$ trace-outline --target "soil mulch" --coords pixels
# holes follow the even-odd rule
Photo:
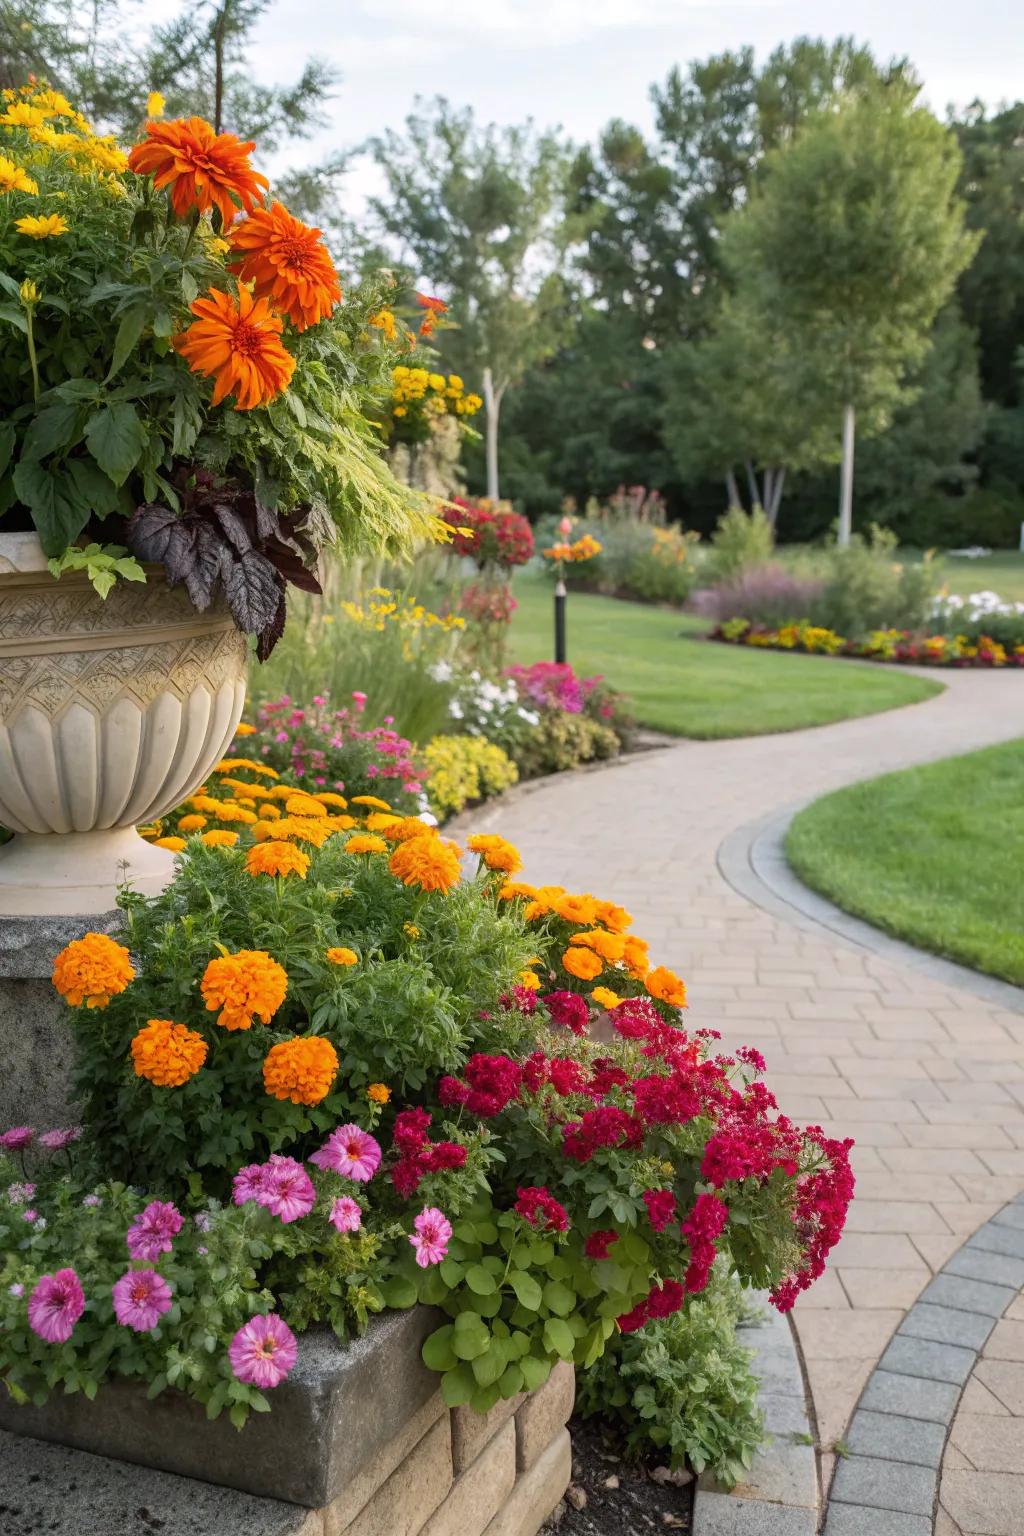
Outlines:
[[[690,1531],[693,1499],[693,1480],[678,1484],[690,1474],[670,1474],[667,1468],[624,1461],[596,1419],[573,1419],[569,1426],[572,1439],[573,1459],[572,1480],[564,1499],[542,1529],[553,1536],[649,1536]]]

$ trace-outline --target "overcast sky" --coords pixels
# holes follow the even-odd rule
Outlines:
[[[993,0],[842,0],[564,0],[334,0],[311,5],[301,0],[277,0],[260,25],[255,65],[259,78],[283,81],[298,73],[310,52],[327,57],[344,76],[331,110],[331,128],[308,146],[295,146],[288,159],[306,160],[352,145],[387,126],[399,126],[417,96],[445,95],[455,103],[470,103],[482,119],[513,123],[531,117],[542,127],[559,125],[576,141],[591,138],[612,115],[650,126],[649,85],[664,78],[670,66],[751,43],[761,59],[777,44],[805,34],[830,38],[846,33],[871,46],[877,57],[908,54],[924,79],[926,100],[941,116],[950,102],[962,106],[977,96],[992,103],[1024,93],[1024,46],[1016,6]],[[350,174],[345,202],[356,206],[370,183],[367,169]]]

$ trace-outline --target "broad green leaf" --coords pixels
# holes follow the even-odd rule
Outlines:
[[[508,1365],[497,1382],[501,1398],[506,1400],[514,1396],[523,1389],[524,1381],[523,1373],[519,1364],[515,1362]]]
[[[457,1357],[464,1361],[470,1361],[485,1352],[490,1344],[490,1333],[479,1314],[471,1312],[462,1312],[455,1322],[452,1339],[452,1348]]]
[[[544,1325],[543,1338],[545,1346],[551,1351],[563,1359],[569,1359],[572,1355],[575,1345],[575,1339],[571,1329],[565,1321],[556,1317],[548,1319]]]
[[[475,1391],[478,1390],[476,1381],[469,1367],[462,1365],[448,1372],[442,1377],[441,1388],[443,1399],[450,1409],[469,1402]]]
[[[543,1302],[554,1313],[560,1317],[566,1317],[572,1312],[577,1300],[576,1293],[560,1281],[551,1281],[543,1288]]]
[[[529,1391],[534,1391],[544,1384],[548,1378],[552,1369],[550,1361],[531,1355],[526,1355],[519,1362],[525,1388]]]
[[[541,1286],[532,1275],[522,1270],[513,1270],[509,1276],[509,1281],[520,1304],[532,1311],[537,1311],[541,1305],[542,1297]]]
[[[134,406],[126,402],[115,402],[97,411],[90,419],[85,430],[86,442],[96,462],[116,485],[121,485],[139,461],[147,442],[147,436]]]
[[[87,503],[77,495],[73,484],[67,475],[53,473],[37,462],[21,460],[14,472],[14,487],[20,501],[30,510],[45,554],[50,557],[58,557],[77,536],[88,521],[90,509]]]
[[[451,1341],[454,1330],[452,1325],[446,1325],[429,1336],[424,1342],[421,1353],[424,1363],[431,1369],[438,1372],[444,1372],[455,1369],[458,1364],[458,1358],[453,1351]]]
[[[108,382],[116,375],[137,344],[146,325],[147,311],[142,305],[136,305],[126,311],[122,317],[115,337],[111,363],[107,376]]]
[[[395,1277],[380,1284],[381,1294],[387,1306],[396,1309],[403,1309],[413,1306],[417,1300],[417,1289],[413,1282],[403,1277]]]
[[[495,1405],[499,1398],[499,1390],[496,1382],[486,1386],[478,1387],[470,1401],[471,1406],[475,1412],[482,1415],[488,1413]]]
[[[504,1371],[507,1363],[506,1352],[500,1348],[497,1341],[493,1341],[489,1349],[472,1360],[472,1371],[479,1386],[488,1386],[496,1382]]]
[[[478,1296],[490,1296],[497,1290],[496,1282],[492,1274],[481,1265],[472,1265],[465,1273],[465,1284]]]

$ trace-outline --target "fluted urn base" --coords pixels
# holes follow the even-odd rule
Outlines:
[[[112,911],[118,889],[125,888],[146,895],[157,895],[168,883],[173,873],[173,854],[142,839],[134,828],[116,828],[60,834],[21,834],[0,848],[0,917],[45,916],[72,914],[85,916]]]

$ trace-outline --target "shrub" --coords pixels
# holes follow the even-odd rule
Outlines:
[[[693,606],[696,611],[720,624],[740,618],[751,624],[773,627],[799,622],[817,609],[825,584],[822,579],[795,574],[777,563],[751,567],[716,585],[702,590],[695,596]]]
[[[511,569],[526,563],[534,552],[533,534],[528,520],[505,503],[494,504],[485,499],[474,500],[455,496],[444,514],[445,520],[453,530],[451,548],[456,554],[470,557],[481,570],[490,568]]]
[[[525,776],[571,769],[586,761],[614,756],[629,739],[634,725],[623,696],[608,686],[601,677],[579,678],[569,664],[541,662],[510,668],[510,675],[517,683],[522,701],[540,715],[535,726],[516,743],[514,750],[518,765]]]
[[[697,580],[692,551],[698,535],[629,515],[595,517],[589,517],[573,527],[573,532],[596,540],[601,549],[590,558],[570,563],[565,576],[571,587],[645,602],[683,605],[689,597]],[[560,539],[557,520],[549,520],[538,531],[538,540],[542,545]]]
[[[899,563],[895,558],[897,543],[894,535],[873,525],[866,537],[854,533],[849,547],[828,552],[825,587],[812,611],[802,616],[848,637],[859,638],[871,630],[887,626],[915,631],[925,624],[938,583],[934,566],[928,558],[919,563]]]
[[[634,1334],[622,1335],[578,1381],[576,1410],[586,1416],[600,1415],[629,1458],[666,1463],[674,1470],[690,1467],[698,1475],[708,1469],[723,1486],[732,1487],[746,1475],[763,1437],[763,1419],[758,1407],[758,1382],[751,1369],[751,1353],[736,1336],[736,1324],[746,1312],[743,1290],[720,1258],[705,1289],[684,1311]]]
[[[708,555],[704,572],[714,583],[725,582],[754,567],[762,565],[771,559],[774,547],[774,535],[771,523],[760,506],[756,506],[748,513],[738,506],[732,506],[721,516],[711,537],[711,549]]]
[[[427,791],[430,802],[442,819],[458,813],[469,804],[481,801],[500,793],[517,782],[519,775],[517,767],[503,748],[478,736],[460,735],[442,735],[434,738],[424,749],[423,756],[427,769]]]
[[[522,776],[527,778],[548,773],[569,771],[587,762],[618,756],[622,746],[614,730],[587,716],[548,710],[542,713],[539,723],[516,748],[516,761]]]

